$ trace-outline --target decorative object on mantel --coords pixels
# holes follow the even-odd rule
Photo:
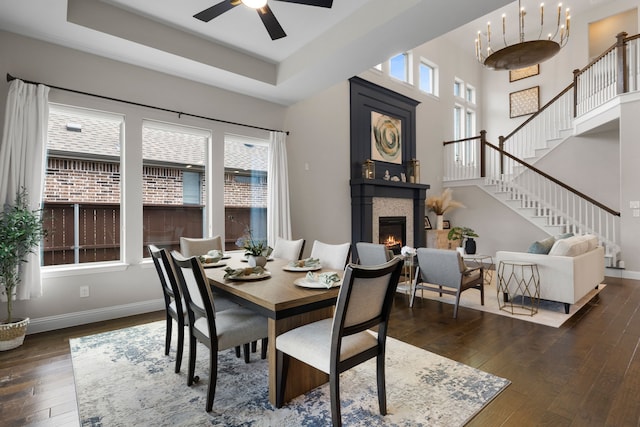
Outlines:
[[[476,253],[476,244],[474,238],[479,236],[474,230],[468,227],[463,227],[457,226],[450,229],[448,233],[448,240],[459,240],[460,243],[459,248],[463,248],[464,243],[464,254],[472,255]]]
[[[441,195],[427,197],[426,201],[426,205],[429,210],[434,212],[437,216],[437,230],[444,230],[444,220],[443,215],[450,210],[461,207],[465,207],[463,204],[452,199],[452,190],[448,188],[443,191]]]
[[[391,177],[390,176],[389,170],[386,170],[384,175],[383,178],[383,179],[389,181]]]
[[[375,163],[370,159],[368,159],[363,162],[362,167],[362,177],[365,179],[375,179]]]
[[[486,32],[483,36],[482,31],[478,31],[475,41],[475,49],[476,59],[485,66],[497,70],[513,70],[541,63],[556,55],[567,43],[570,31],[570,18],[569,7],[565,11],[564,24],[561,26],[562,16],[562,3],[558,3],[556,25],[555,32],[545,35],[546,39],[540,39],[543,33],[544,25],[544,3],[540,4],[539,25],[539,30],[534,32],[539,39],[525,41],[525,19],[526,13],[525,8],[521,6],[521,0],[518,0],[518,41],[510,45],[507,44],[506,25],[506,14],[502,14],[502,37],[505,47],[494,51],[491,45],[491,22],[487,23]],[[486,54],[482,39],[484,35],[486,46]],[[559,34],[559,41],[554,40]]]
[[[407,168],[407,172],[409,177],[409,182],[412,183],[416,183],[420,181],[420,161],[414,158],[408,162]]]

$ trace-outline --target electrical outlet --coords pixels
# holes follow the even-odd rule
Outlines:
[[[89,297],[89,287],[87,286],[81,286],[79,289],[80,293],[80,297],[83,298]]]

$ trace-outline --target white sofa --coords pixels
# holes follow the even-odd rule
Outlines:
[[[597,239],[593,236],[575,236],[569,238],[556,241],[548,255],[542,254],[502,251],[498,251],[496,255],[496,268],[499,268],[500,261],[511,261],[532,262],[537,264],[540,277],[540,298],[546,300],[565,303],[565,313],[569,313],[569,306],[575,303],[603,282],[605,269],[604,264],[604,250],[601,246],[597,246]]]

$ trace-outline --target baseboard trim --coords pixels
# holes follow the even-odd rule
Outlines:
[[[620,278],[638,280],[640,280],[640,271],[632,271],[619,268],[614,268],[606,267],[605,270],[605,276]]]
[[[102,321],[120,318],[134,315],[157,311],[164,310],[164,299],[157,299],[148,301],[115,306],[64,314],[39,318],[32,318],[28,327],[27,334],[38,333]]]

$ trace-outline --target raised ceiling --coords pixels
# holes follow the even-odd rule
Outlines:
[[[345,80],[398,53],[410,49],[475,19],[510,2],[506,0],[469,1],[465,0],[335,0],[331,9],[270,0],[269,5],[288,37],[272,41],[255,11],[240,5],[207,23],[194,19],[193,15],[222,0],[3,0],[0,4],[0,29],[72,48],[285,105],[290,105],[332,85]]]

